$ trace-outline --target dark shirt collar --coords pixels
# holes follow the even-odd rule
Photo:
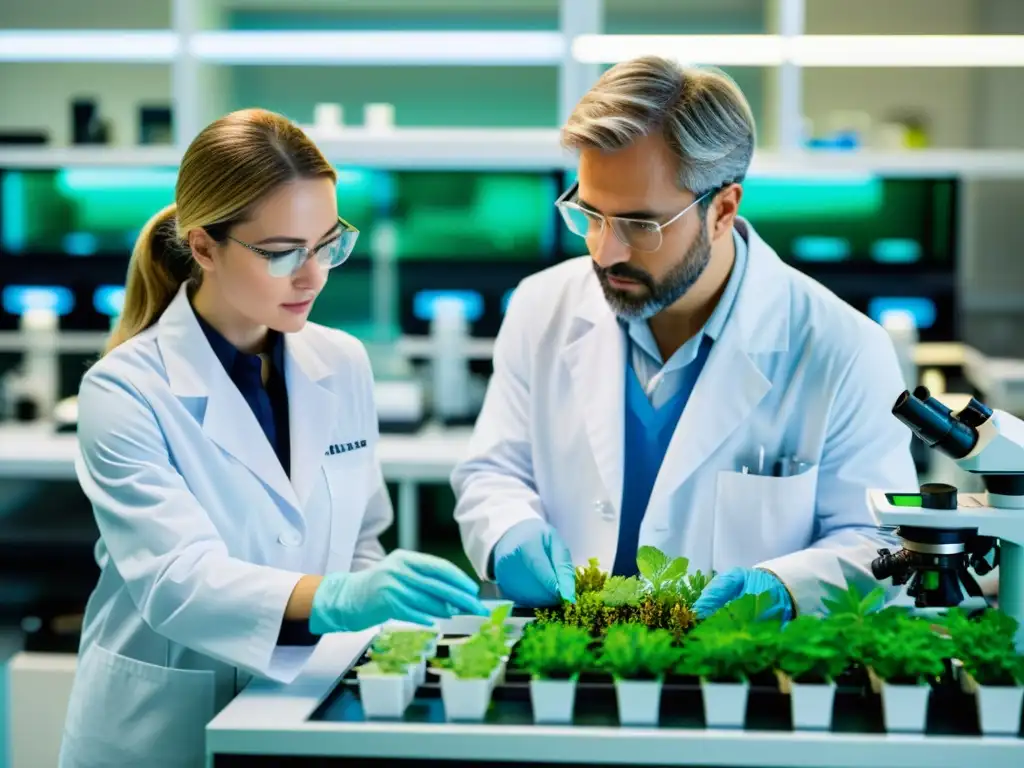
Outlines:
[[[259,355],[244,353],[239,350],[192,308],[197,320],[215,354],[232,380],[238,383],[239,377],[246,368],[254,368],[258,371],[261,363]],[[280,376],[284,374],[284,337],[280,332],[271,330],[268,334],[267,345],[272,371]]]

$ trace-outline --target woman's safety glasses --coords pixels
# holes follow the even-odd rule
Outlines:
[[[647,219],[638,219],[604,215],[581,206],[578,201],[578,183],[576,183],[559,198],[555,204],[570,231],[583,238],[600,237],[606,224],[610,227],[616,238],[624,245],[634,250],[646,252],[658,251],[663,241],[663,230],[679,219],[699,202],[711,193],[707,191],[666,222],[661,223]]]
[[[345,262],[351,254],[359,235],[359,230],[343,219],[339,217],[340,231],[324,242],[311,249],[304,246],[283,250],[268,250],[249,244],[229,235],[229,239],[243,246],[266,260],[270,274],[275,277],[289,277],[297,273],[310,258],[316,258],[318,264],[325,269],[331,269]]]

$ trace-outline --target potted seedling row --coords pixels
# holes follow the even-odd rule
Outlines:
[[[675,638],[669,630],[651,629],[641,624],[622,624],[609,627],[598,652],[597,666],[611,674],[615,685],[620,724],[632,726],[656,726],[659,721],[660,702],[664,676],[674,668],[679,659],[679,650],[674,644]]]
[[[984,735],[1019,735],[1022,709],[1024,701],[1024,660],[1015,649],[1015,637],[1018,625],[1016,620],[997,610],[986,610],[978,618],[969,618],[961,611],[955,609],[950,611],[944,622],[954,647],[955,658],[961,663],[958,675],[963,690],[976,698],[980,729]]]
[[[531,701],[534,721],[539,724],[567,724],[572,723],[577,682],[580,673],[593,666],[595,659],[591,648],[592,638],[586,629],[552,623],[526,627],[517,647],[516,663],[518,668],[530,675]]]
[[[779,619],[765,616],[771,606],[765,595],[746,595],[725,606],[696,627],[683,642],[681,656],[676,668],[678,674],[700,678],[706,726],[710,728],[742,728],[745,724],[751,678],[771,671],[774,658],[774,647],[780,625]]]
[[[425,631],[398,631],[381,633],[372,643],[369,651],[370,661],[357,669],[361,700],[366,718],[396,718],[401,717],[414,695],[416,688],[424,682],[427,655],[433,655],[436,639],[435,632]]]
[[[510,605],[501,605],[466,642],[452,648],[447,658],[434,658],[430,665],[440,672],[442,698],[447,719],[453,721],[482,721],[489,706],[494,686],[514,639],[505,622],[510,611]]]

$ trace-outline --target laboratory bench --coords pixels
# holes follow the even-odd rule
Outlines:
[[[1007,768],[1024,766],[1024,738],[980,736],[964,723],[962,704],[934,700],[925,734],[887,734],[874,719],[837,699],[832,731],[792,731],[782,693],[756,695],[752,689],[745,728],[732,730],[704,728],[699,690],[663,692],[661,722],[658,727],[625,727],[618,725],[613,687],[578,689],[573,726],[533,725],[526,681],[497,685],[486,719],[479,723],[447,723],[435,678],[429,675],[401,720],[367,720],[363,717],[353,670],[376,631],[360,633],[324,637],[303,674],[291,686],[254,681],[208,724],[206,735],[207,768],[370,765],[417,766],[506,765],[510,762],[537,765],[599,765],[716,766],[886,768]]]
[[[445,427],[428,423],[415,434],[382,434],[378,446],[378,454],[385,480],[397,486],[396,524],[399,548],[416,550],[420,547],[420,516],[418,491],[421,484],[448,484],[452,470],[467,450],[471,431],[468,427]],[[72,481],[76,479],[74,465],[78,442],[74,433],[59,433],[50,423],[34,424],[0,423],[0,479]]]

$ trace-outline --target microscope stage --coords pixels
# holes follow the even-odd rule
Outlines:
[[[939,529],[955,529],[966,528],[977,529],[977,535],[995,537],[1019,542],[1024,535],[1024,515],[1020,509],[993,508],[986,505],[985,494],[961,493],[957,495],[958,507],[954,510],[928,509],[921,507],[921,493],[888,493],[878,490],[868,490],[868,504],[877,525],[885,527],[906,526]]]

